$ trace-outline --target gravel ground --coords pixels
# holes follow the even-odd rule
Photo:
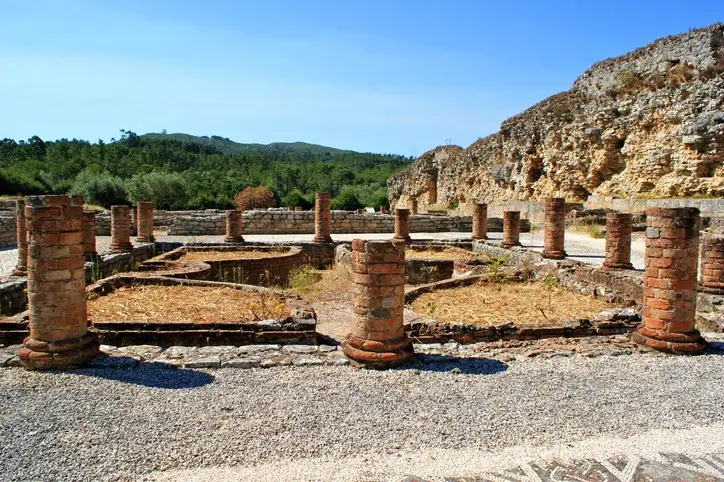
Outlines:
[[[0,370],[0,448],[0,472],[3,481],[52,480],[131,480],[152,473],[167,480],[188,480],[192,476],[170,471],[194,468],[195,480],[222,480],[211,468],[230,474],[227,480],[398,480],[419,459],[445,453],[458,472],[472,471],[474,459],[463,455],[491,451],[499,455],[522,445],[527,447],[575,444],[586,439],[597,439],[596,450],[616,453],[622,449],[619,439],[638,435],[643,446],[661,443],[661,431],[703,429],[694,439],[715,451],[724,448],[724,421],[724,356],[714,355],[694,357],[648,357],[632,355],[619,357],[539,359],[508,365],[487,360],[460,360],[455,364],[417,364],[408,369],[379,372],[343,367],[283,367],[270,369],[193,371],[150,368],[122,369],[88,369],[65,373],[36,373],[13,368]],[[380,462],[392,458],[398,462],[383,473],[370,472]],[[326,471],[349,468],[349,477],[339,479]],[[252,479],[241,475],[256,464],[261,464]],[[337,462],[331,465],[317,464],[319,457]],[[421,476],[442,475],[417,472]]]

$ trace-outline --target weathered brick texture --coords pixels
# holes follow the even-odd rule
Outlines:
[[[613,211],[608,211],[606,217],[606,231],[605,258],[603,265],[609,268],[629,269],[633,269],[631,260],[632,215],[627,213],[620,213]]]
[[[707,232],[702,232],[701,241],[701,268],[699,288],[701,291],[714,294],[724,295],[724,236]]]
[[[319,242],[332,242],[331,233],[331,193],[319,193],[319,192],[315,194],[315,214],[314,221],[315,235],[312,241]]]
[[[520,211],[505,211],[503,214],[503,238],[501,246],[505,248],[509,248],[520,245],[519,237],[520,231]]]
[[[411,241],[410,234],[410,210],[406,209],[396,209],[394,217],[394,239],[400,241],[408,243]]]
[[[643,323],[633,335],[635,342],[663,351],[674,353],[694,353],[704,351],[706,344],[695,327],[695,317],[697,298],[697,273],[699,230],[699,211],[695,208],[650,208],[646,210],[647,219],[643,308]]]
[[[111,207],[111,243],[110,247],[112,252],[127,252],[132,251],[133,247],[130,241],[131,229],[131,210],[129,206],[116,205]]]
[[[415,198],[410,198],[410,214],[413,215],[417,215],[418,213],[418,200]]]
[[[16,200],[16,234],[18,253],[18,262],[12,274],[16,276],[27,276],[28,253],[27,232],[25,214],[25,200]]]
[[[346,356],[352,360],[364,366],[374,368],[386,368],[400,365],[408,361],[414,355],[411,342],[405,333],[403,321],[405,273],[405,242],[395,240],[375,241],[354,240],[352,245],[353,251],[352,276],[355,298],[353,309],[352,329],[345,339],[343,349]]]
[[[83,211],[82,232],[82,242],[84,250],[84,256],[87,261],[91,261],[97,259],[95,225],[96,213],[93,211]]]
[[[483,240],[487,239],[487,204],[476,203],[474,207],[472,222],[473,222],[472,231],[472,240]]]
[[[549,259],[562,259],[566,257],[566,253],[564,249],[565,240],[565,200],[561,198],[550,198],[545,200],[544,205],[545,215],[544,248],[542,256]]]
[[[154,224],[153,219],[154,213],[153,204],[150,202],[139,202],[136,207],[136,211],[137,241],[141,243],[147,243],[154,242],[155,238],[153,232]]]
[[[238,210],[226,210],[226,231],[225,242],[230,243],[244,242],[243,236],[242,213]]]
[[[31,369],[61,369],[81,364],[98,353],[98,343],[88,331],[86,308],[84,253],[82,234],[83,199],[79,196],[28,196],[25,212],[27,220],[29,248],[28,277],[27,286],[29,303],[30,335],[17,353],[24,365]]]

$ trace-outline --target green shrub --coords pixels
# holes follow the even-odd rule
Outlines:
[[[331,208],[337,210],[355,210],[364,207],[353,187],[345,186],[336,197],[332,199]]]
[[[287,283],[289,288],[295,290],[300,290],[302,291],[310,288],[321,279],[320,275],[316,272],[312,266],[308,265],[304,265],[290,270]]]
[[[303,209],[311,209],[314,205],[314,201],[305,196],[298,188],[294,188],[285,195],[281,197],[280,203],[282,206],[293,207],[299,206]]]
[[[71,189],[71,194],[79,195],[83,195],[86,203],[100,205],[107,208],[113,205],[128,204],[128,197],[124,185],[123,180],[108,173],[100,173],[88,171],[81,171],[78,175]]]
[[[156,171],[141,175],[135,175],[126,181],[126,188],[130,199],[133,203],[142,202],[153,202],[155,209],[174,210],[183,209],[187,204],[189,196],[189,189],[186,181],[179,173],[171,173],[159,171]]]

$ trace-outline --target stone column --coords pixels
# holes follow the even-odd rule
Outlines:
[[[475,203],[472,221],[472,240],[483,240],[487,239],[487,204]]]
[[[566,253],[564,249],[565,225],[565,200],[562,198],[549,198],[544,201],[545,217],[544,248],[542,256],[549,259],[562,259],[566,257]]]
[[[143,243],[150,243],[156,241],[153,232],[153,219],[154,211],[152,202],[139,202],[137,205],[137,213],[136,217],[137,227],[137,241]]]
[[[121,205],[111,206],[111,215],[110,219],[111,225],[111,243],[110,247],[112,252],[128,252],[132,251],[133,247],[130,241],[131,221],[131,211],[129,206]]]
[[[405,242],[395,240],[375,241],[354,240],[352,244],[353,250],[352,278],[355,296],[352,327],[343,344],[344,354],[354,362],[362,366],[372,368],[387,368],[400,365],[408,361],[413,355],[413,348],[411,342],[405,333],[403,324],[405,269]]]
[[[407,209],[396,209],[395,211],[394,240],[398,241],[402,241],[406,243],[411,242],[410,234],[410,211]]]
[[[313,239],[314,242],[332,242],[331,234],[331,212],[330,208],[331,204],[331,193],[319,193],[315,193],[315,218],[314,222],[315,228],[315,235]]]
[[[382,214],[387,214],[387,210],[386,206],[382,205],[380,205],[379,209],[379,213]]]
[[[131,223],[130,235],[137,235],[138,233],[138,226],[137,205],[135,208],[132,204],[130,207]]]
[[[606,257],[602,265],[611,268],[634,269],[630,261],[631,253],[632,218],[631,214],[608,211],[606,218],[606,242],[605,249]]]
[[[427,184],[426,182],[428,200],[428,204],[437,204],[437,183],[435,179],[428,179]]]
[[[18,253],[18,259],[17,264],[12,274],[15,276],[27,276],[28,252],[28,247],[26,223],[25,212],[25,200],[16,200],[16,238]]]
[[[706,347],[706,343],[695,328],[695,317],[697,298],[697,275],[699,228],[699,211],[695,208],[650,208],[646,210],[647,220],[643,307],[643,322],[632,337],[637,343],[670,353],[694,353],[703,351]]]
[[[228,243],[239,243],[244,242],[243,235],[242,212],[238,210],[226,210],[226,236],[224,241]]]
[[[701,241],[701,274],[699,286],[700,291],[720,295],[724,295],[724,236],[707,232],[702,232]]]
[[[95,229],[96,213],[93,211],[84,211],[82,221],[82,242],[84,250],[84,256],[86,261],[92,261],[98,258],[96,248],[96,236]]]
[[[79,365],[99,353],[97,340],[88,332],[86,308],[85,277],[82,235],[83,199],[79,196],[28,196],[25,211],[27,219],[29,250],[28,276],[29,322],[30,335],[17,353],[25,367],[31,369],[62,369]]]
[[[417,215],[418,213],[418,202],[416,198],[411,197],[410,200],[410,214],[413,215]]]
[[[520,228],[520,211],[504,211],[503,216],[503,239],[501,245],[504,248],[510,248],[514,246],[520,246],[519,238]]]

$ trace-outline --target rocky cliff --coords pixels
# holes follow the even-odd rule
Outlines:
[[[550,97],[502,123],[500,131],[477,141],[465,149],[455,146],[442,146],[425,153],[406,170],[388,180],[389,198],[395,202],[411,197],[417,198],[420,208],[430,203],[444,204],[477,200],[491,202],[538,199],[554,195],[583,201],[590,194],[626,197],[724,196],[724,23],[661,39],[624,56],[608,59],[594,65],[576,80],[570,90]]]

